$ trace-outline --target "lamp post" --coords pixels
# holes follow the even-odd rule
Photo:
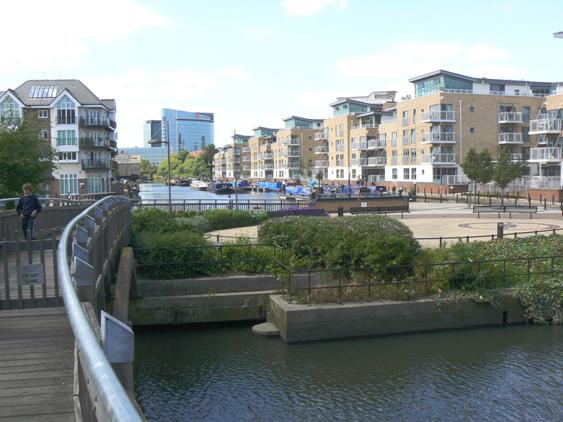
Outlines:
[[[239,210],[238,209],[238,173],[240,162],[237,162],[237,147],[236,130],[234,130],[233,133],[234,158],[234,178],[235,200],[235,209]],[[239,159],[242,160],[242,150]]]
[[[161,139],[160,141],[155,139],[154,139],[148,142],[151,144],[161,144],[163,143],[167,145],[167,153],[168,173],[168,210],[170,214],[172,214],[171,195],[171,172],[170,149],[170,143],[168,137],[169,133],[168,126],[168,121],[166,122],[167,128],[167,139],[166,141]]]

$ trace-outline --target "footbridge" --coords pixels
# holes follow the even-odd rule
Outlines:
[[[131,208],[129,199],[112,195],[96,202],[53,200],[45,201],[44,209],[39,218],[34,240],[24,240],[19,230],[19,220],[14,211],[0,209],[0,421],[144,421],[143,413],[135,401],[133,391],[133,333],[128,324],[128,294],[134,287],[133,259],[127,247],[131,231]],[[105,312],[113,308],[113,315]]]

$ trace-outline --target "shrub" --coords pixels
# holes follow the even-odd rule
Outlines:
[[[258,224],[259,220],[248,212],[239,210],[219,209],[214,209],[203,212],[202,216],[208,220],[212,230],[218,230],[239,227],[251,226]]]
[[[215,263],[217,256],[216,250],[209,245],[202,233],[188,230],[168,233],[146,232],[139,233],[136,238],[136,244],[135,255],[137,259],[139,271],[151,278],[168,279],[212,275],[218,272],[218,267]]]
[[[139,209],[133,212],[132,217],[132,229],[134,234],[137,235],[144,231],[158,233],[163,233],[175,231],[177,227],[174,216],[165,211],[154,208],[145,208],[143,209]]]
[[[410,229],[397,220],[383,216],[367,216],[320,219],[298,216],[292,216],[266,222],[259,230],[259,239],[267,243],[274,243],[292,252],[300,261],[301,266],[313,268],[326,268],[348,277],[356,269],[373,267],[375,279],[389,280],[406,276],[412,272],[414,261],[420,250],[419,244],[413,237]]]
[[[533,277],[530,282],[522,283],[516,290],[518,296],[522,304],[525,308],[525,317],[529,320],[539,324],[554,323],[559,323],[563,322],[563,284],[559,276],[541,277]]]
[[[207,232],[211,230],[211,226],[206,218],[200,215],[190,217],[177,217],[175,220],[177,224],[181,230],[186,229],[202,232],[202,233]]]

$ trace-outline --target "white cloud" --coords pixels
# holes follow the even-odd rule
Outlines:
[[[283,0],[282,5],[288,15],[297,16],[305,16],[318,14],[328,7],[331,6],[339,10],[345,9],[348,5],[348,0]]]
[[[356,78],[379,79],[384,87],[396,90],[401,94],[412,93],[412,87],[406,82],[408,78],[416,76],[439,69],[443,69],[478,77],[482,76],[521,79],[527,76],[527,70],[511,65],[512,58],[507,50],[485,43],[467,45],[462,43],[439,43],[412,42],[400,44],[372,54],[342,59],[335,64],[336,69],[344,75]]]
[[[215,73],[220,76],[227,76],[232,78],[235,79],[243,81],[249,79],[249,75],[248,72],[243,69],[239,67],[230,67],[226,68],[223,68],[216,71]]]
[[[2,2],[1,8],[3,19],[2,28],[3,34],[16,34],[4,45],[2,61],[3,68],[13,71],[33,68],[37,71],[62,70],[80,64],[89,51],[88,42],[105,42],[121,40],[136,32],[145,28],[163,26],[168,20],[150,7],[135,0],[99,0],[94,3],[77,5],[75,0],[59,0],[55,2],[40,0],[28,0],[17,2]],[[17,19],[11,17],[22,17]]]

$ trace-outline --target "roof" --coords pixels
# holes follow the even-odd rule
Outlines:
[[[293,119],[306,121],[311,122],[322,122],[325,120],[323,119],[317,119],[307,118],[293,115],[282,119],[282,121],[286,121],[291,120]]]
[[[49,106],[57,95],[66,90],[83,106],[94,105],[103,106],[111,110],[115,110],[116,105],[114,99],[100,99],[85,85],[80,80],[74,79],[49,80],[29,80],[14,89],[15,93],[22,103],[28,106]],[[29,95],[33,87],[56,87],[53,96],[32,98]]]
[[[358,114],[355,116],[360,118],[365,117],[377,115],[391,115],[392,113],[388,111],[369,111],[369,112]],[[386,110],[390,110],[390,107],[389,109]]]
[[[441,69],[440,69],[416,77],[410,78],[408,81],[412,83],[428,79],[436,76],[443,75],[454,77],[460,79],[464,79],[471,82],[478,83],[486,83],[509,84],[520,85],[524,84],[529,85],[548,85],[550,86],[559,84],[556,82],[545,82],[537,81],[521,80],[501,79],[497,79],[481,77],[473,77]]]
[[[260,130],[266,130],[277,131],[281,129],[276,128],[270,128],[262,126],[257,126],[259,127],[256,127],[252,129],[253,131]]]

